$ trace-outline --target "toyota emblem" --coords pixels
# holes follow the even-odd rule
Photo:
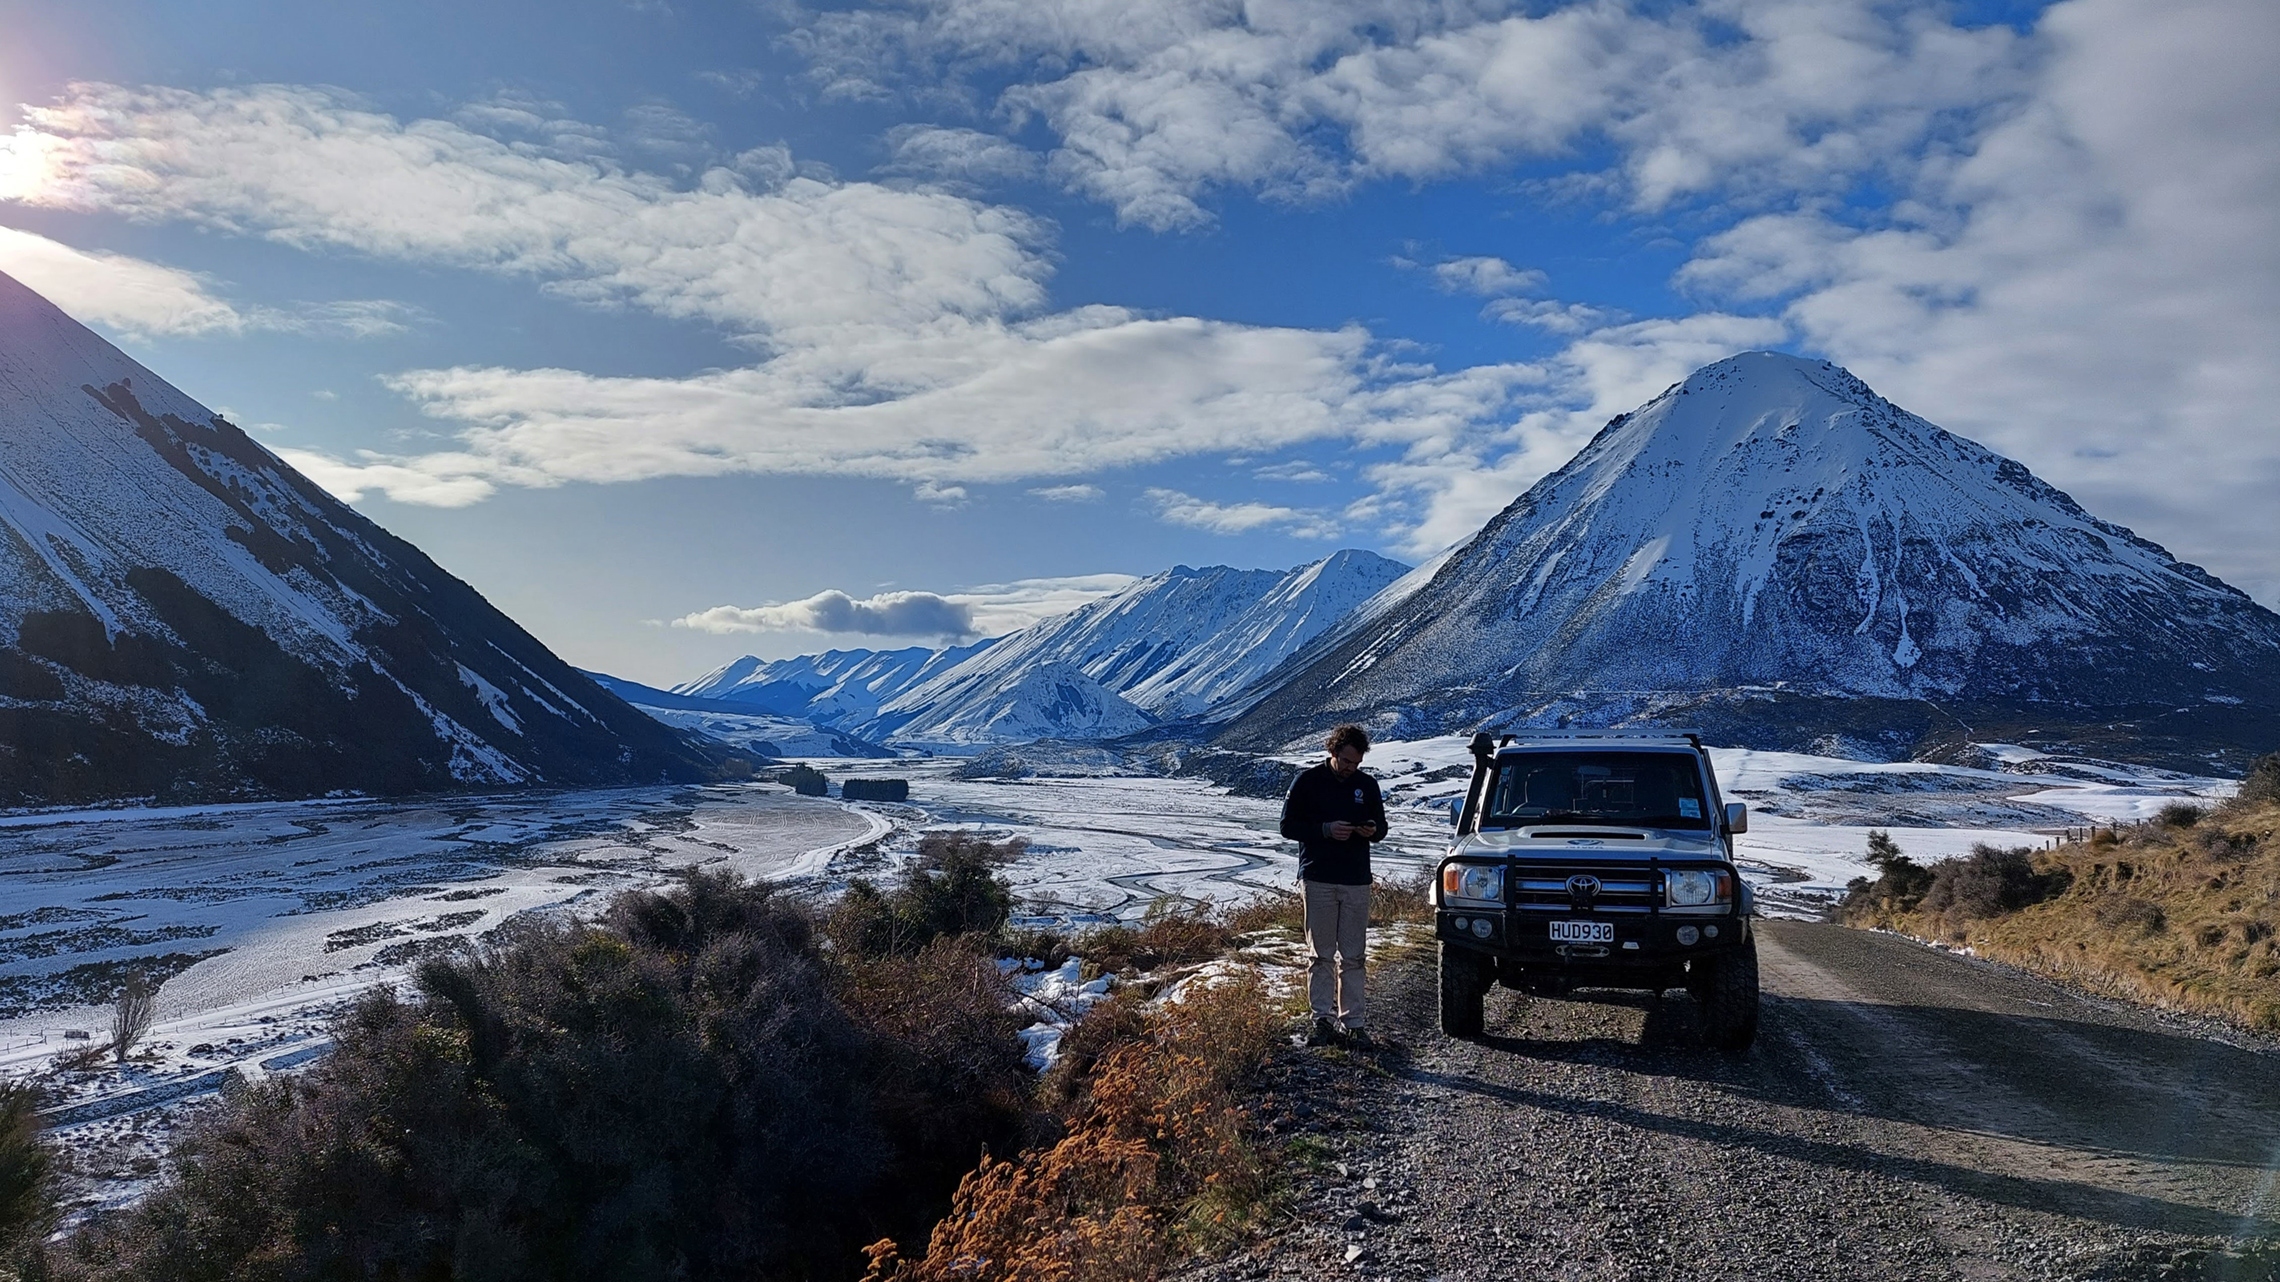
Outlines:
[[[1566,888],[1572,904],[1579,908],[1589,908],[1594,902],[1601,889],[1601,882],[1597,877],[1585,874],[1578,874],[1567,879]]]

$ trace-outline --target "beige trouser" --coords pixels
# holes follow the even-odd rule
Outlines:
[[[1360,1028],[1365,1022],[1365,956],[1370,886],[1304,881],[1303,886],[1306,943],[1311,954],[1308,991],[1312,1013],[1318,1017],[1336,1017],[1348,1028]]]

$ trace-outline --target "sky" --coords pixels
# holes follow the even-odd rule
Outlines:
[[[1176,564],[1288,567],[1357,546],[1416,563],[1469,534],[1603,425],[1712,359],[1763,347],[1837,360],[1902,406],[2017,459],[2088,506],[2275,606],[2280,581],[2280,6],[2265,0],[2065,0],[2062,4],[1612,0],[917,0],[873,6],[630,0],[298,6],[267,0],[0,2],[0,265],[468,581],[574,664],[665,685],[740,656],[934,643],[1004,631]]]

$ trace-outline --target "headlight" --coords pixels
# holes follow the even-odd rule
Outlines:
[[[1451,864],[1442,869],[1442,889],[1445,898],[1502,902],[1504,869],[1499,866],[1468,864]]]
[[[1665,903],[1671,906],[1690,907],[1729,902],[1732,896],[1732,883],[1730,875],[1722,871],[1685,870],[1665,872]]]

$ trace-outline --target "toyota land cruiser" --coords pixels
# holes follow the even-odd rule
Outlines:
[[[1746,830],[1746,807],[1722,801],[1710,758],[1695,734],[1627,731],[1530,731],[1497,739],[1486,732],[1474,735],[1472,783],[1454,817],[1456,836],[1433,881],[1441,1027],[1451,1036],[1478,1037],[1483,1028],[1485,994],[1492,984],[1548,995],[1584,987],[1690,991],[1698,1004],[1704,1039],[1720,1049],[1741,1050],[1753,1042],[1758,1022],[1758,968],[1751,925],[1752,899],[1733,862],[1733,836]]]

